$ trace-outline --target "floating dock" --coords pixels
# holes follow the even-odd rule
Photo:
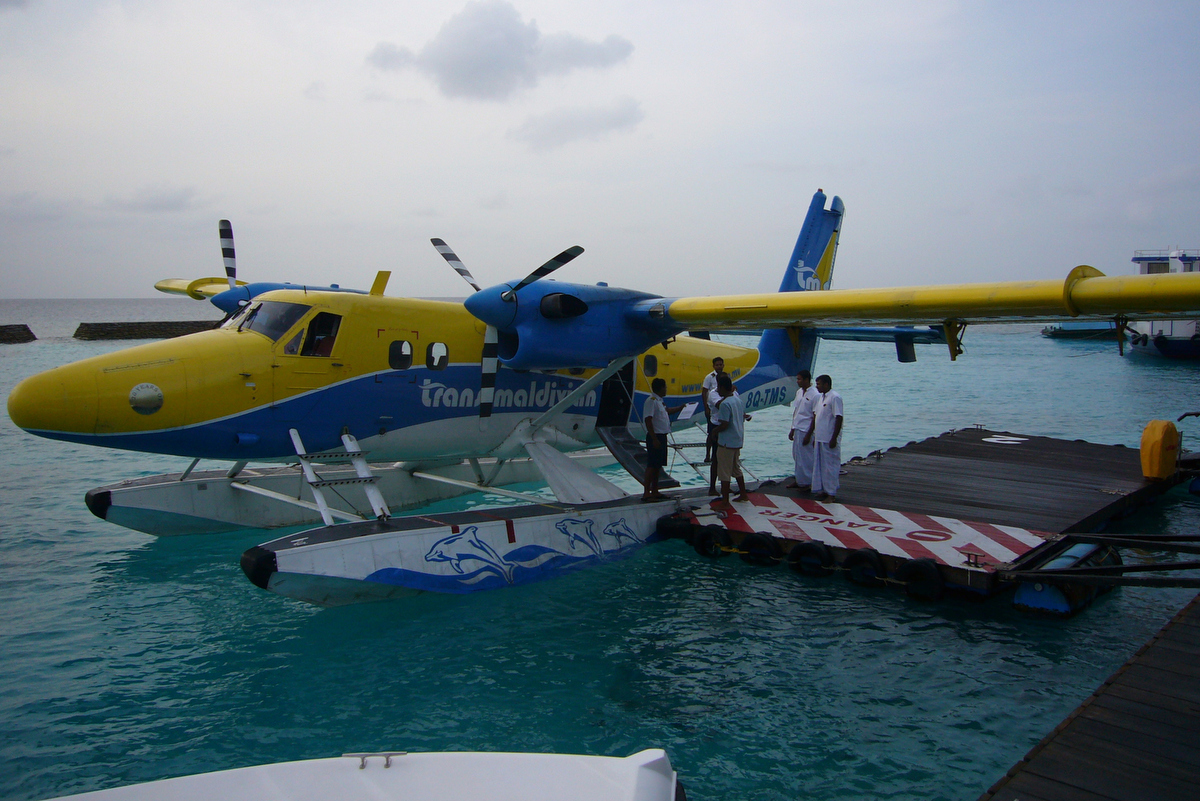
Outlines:
[[[1139,450],[975,428],[954,431],[846,463],[836,501],[821,501],[772,481],[760,485],[747,503],[705,503],[666,521],[660,535],[686,537],[702,555],[718,556],[735,551],[748,561],[769,566],[785,561],[801,574],[826,575],[841,571],[858,584],[877,585],[894,581],[916,598],[939,599],[947,588],[987,596],[1022,582],[1017,605],[1058,614],[1073,614],[1114,584],[1139,582],[1121,576],[1123,569],[1116,545],[1129,546],[1136,535],[1110,544],[1104,538],[1083,536],[1173,486],[1182,474],[1156,481],[1144,479]],[[1070,572],[1111,571],[1105,578],[1078,587]],[[1053,568],[1056,572],[1039,581],[1037,570]],[[1157,538],[1146,538],[1148,548],[1164,546]],[[1167,544],[1185,551],[1189,545]]]
[[[1190,801],[1200,794],[1200,596],[1178,613],[1168,624],[1002,778],[980,797],[979,801],[1144,801]]]

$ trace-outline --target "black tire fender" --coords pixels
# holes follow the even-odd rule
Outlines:
[[[672,514],[661,517],[656,521],[656,534],[663,539],[682,539],[691,543],[693,531],[697,527],[684,517]]]
[[[925,601],[939,601],[943,596],[945,588],[945,583],[937,564],[932,558],[922,558],[904,562],[896,571],[894,576],[895,580],[904,583],[906,594],[912,598]]]
[[[861,548],[848,554],[841,566],[847,579],[853,583],[863,586],[875,587],[883,584],[887,574],[878,551],[871,548]]]
[[[746,534],[739,545],[739,554],[742,560],[748,563],[763,566],[775,566],[783,559],[783,549],[777,540],[769,534],[764,532],[751,532]]]
[[[718,525],[707,525],[698,529],[694,534],[693,546],[697,553],[708,558],[720,558],[728,555],[732,546],[732,538],[727,529]]]
[[[797,543],[790,551],[787,558],[788,564],[791,569],[803,575],[814,576],[828,576],[835,572],[834,559],[831,550],[822,542],[812,540]]]

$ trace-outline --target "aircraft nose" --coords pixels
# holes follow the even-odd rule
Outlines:
[[[20,428],[34,433],[49,432],[94,433],[96,427],[97,391],[95,375],[91,371],[72,369],[74,365],[67,365],[26,378],[11,391],[7,401],[7,408],[10,419]]]

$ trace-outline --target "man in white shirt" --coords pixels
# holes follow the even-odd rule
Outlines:
[[[792,452],[795,466],[794,471],[795,487],[802,491],[809,490],[812,484],[814,449],[810,441],[806,443],[806,435],[812,427],[815,405],[820,396],[816,389],[812,386],[811,373],[803,369],[796,377],[798,388],[792,407],[792,423],[788,436],[792,444]]]
[[[651,384],[651,393],[643,407],[643,424],[646,430],[647,468],[643,479],[644,490],[642,501],[665,499],[658,491],[661,471],[667,464],[667,436],[670,431],[670,423],[669,414],[679,412],[683,406],[667,408],[662,400],[666,394],[666,381],[661,378],[654,378]]]
[[[714,447],[713,432],[713,423],[712,419],[715,408],[720,399],[716,389],[718,375],[724,374],[724,360],[720,356],[712,358],[713,371],[703,378],[701,393],[701,405],[704,410],[707,423],[707,429],[706,448],[704,462],[708,463],[712,461],[712,452]],[[714,466],[712,481],[715,481],[715,468]]]
[[[832,390],[831,378],[827,375],[821,375],[816,380],[816,388],[820,395],[814,407],[814,417],[812,426],[804,438],[804,443],[814,442],[814,459],[811,489],[818,500],[834,500],[840,485],[840,435],[843,424],[843,405],[841,395]]]

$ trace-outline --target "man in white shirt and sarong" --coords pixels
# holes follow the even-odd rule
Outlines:
[[[792,407],[792,423],[788,436],[792,444],[792,453],[794,460],[794,475],[795,487],[803,492],[809,490],[812,483],[814,448],[811,441],[806,441],[806,436],[813,424],[815,405],[820,396],[816,389],[812,386],[811,373],[803,369],[797,376],[798,389]]]
[[[814,458],[811,488],[817,500],[834,500],[840,485],[840,435],[843,424],[843,403],[840,394],[832,390],[831,378],[827,375],[821,375],[816,380],[816,388],[820,395],[814,407],[814,417],[812,427],[803,439],[804,443],[812,442]]]
[[[702,382],[701,394],[701,406],[703,407],[707,423],[706,434],[704,463],[711,463],[709,495],[716,494],[716,465],[713,456],[716,447],[713,417],[715,413],[716,406],[720,399],[716,386],[718,377],[724,373],[724,361],[722,357],[718,356],[712,359],[713,371],[706,375]]]

